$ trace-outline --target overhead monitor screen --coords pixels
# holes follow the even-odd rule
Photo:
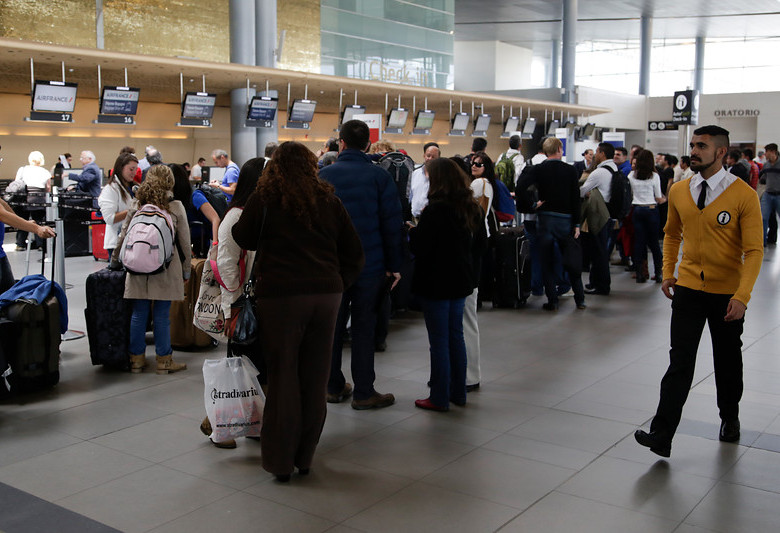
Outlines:
[[[364,114],[366,107],[361,105],[349,105],[351,106],[346,106],[342,114],[342,124],[350,120],[352,120],[355,115]]]
[[[567,135],[573,135],[575,131],[576,126],[576,122],[569,122],[565,124],[565,126],[567,130]]]
[[[100,104],[100,114],[113,115],[136,115],[137,109],[139,99],[140,89],[136,88],[111,86],[103,86]]]
[[[184,102],[182,106],[182,117],[186,118],[207,119],[212,118],[216,101],[216,94],[200,92],[188,92],[185,96]]]
[[[507,133],[518,131],[519,121],[520,119],[517,117],[509,117],[505,123],[504,132]]]
[[[452,130],[463,131],[467,129],[470,122],[471,116],[467,113],[457,113],[453,118]]]
[[[53,81],[40,81],[36,80],[34,84],[34,88],[32,96],[32,110],[46,112],[58,112],[73,113],[75,106],[77,87],[76,83]]]
[[[547,132],[548,135],[555,135],[556,131],[560,126],[560,124],[559,120],[554,120],[550,122]]]
[[[527,118],[523,126],[523,128],[522,133],[528,135],[533,135],[536,125],[536,119],[534,118]]]
[[[594,134],[595,128],[595,124],[593,123],[589,123],[584,126],[583,134],[582,132],[583,137],[590,137]]]
[[[477,116],[474,129],[476,131],[487,131],[488,127],[489,127],[492,115],[488,114],[481,114]]]
[[[247,118],[249,120],[262,121],[273,121],[276,115],[278,104],[278,99],[274,97],[264,96],[253,96],[248,109]]]
[[[387,128],[403,128],[406,124],[408,117],[408,110],[403,108],[393,108],[391,111],[387,121]]]
[[[292,122],[302,122],[307,123],[312,122],[317,103],[318,102],[312,100],[296,99],[293,103],[288,120]]]
[[[422,110],[418,112],[417,117],[415,123],[415,129],[431,129],[433,126],[435,116],[435,112],[430,110]]]

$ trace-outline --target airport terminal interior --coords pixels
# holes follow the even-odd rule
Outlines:
[[[419,409],[414,401],[428,397],[431,372],[428,335],[422,311],[405,309],[392,316],[386,349],[375,354],[376,390],[395,394],[394,406],[355,411],[349,401],[327,404],[327,417],[310,472],[281,482],[262,468],[261,441],[239,438],[235,449],[216,448],[199,428],[205,414],[203,364],[226,356],[226,344],[173,352],[187,370],[166,375],[127,372],[91,364],[86,315],[86,277],[108,266],[95,258],[88,249],[55,258],[55,279],[66,290],[69,332],[60,344],[59,384],[36,392],[8,395],[0,380],[0,533],[281,531],[286,532],[610,532],[739,533],[780,531],[780,263],[774,243],[768,244],[745,316],[743,342],[744,391],[740,405],[741,434],[737,443],[720,442],[712,341],[706,326],[698,351],[694,379],[668,459],[636,443],[635,430],[649,430],[669,361],[671,305],[656,282],[639,283],[614,252],[609,295],[587,294],[585,309],[578,309],[571,291],[561,296],[557,312],[543,310],[544,295],[533,295],[519,308],[499,308],[486,301],[478,312],[482,372],[479,388],[468,393],[466,404],[441,412]],[[519,134],[526,159],[536,154],[545,136],[561,138],[569,164],[602,141],[684,157],[694,128],[712,123],[731,131],[731,148],[759,153],[780,139],[778,28],[780,13],[776,0],[754,2],[514,0],[194,0],[182,2],[87,0],[0,0],[0,187],[7,187],[33,150],[44,152],[47,171],[65,152],[93,151],[105,173],[123,146],[157,147],[166,163],[205,161],[212,171],[212,150],[225,149],[238,164],[262,154],[267,142],[295,140],[315,151],[337,134],[346,113],[357,113],[380,136],[422,164],[424,143],[437,140],[445,157],[468,154],[474,137],[485,138],[494,161],[507,150],[510,135]],[[18,248],[15,233],[7,226],[3,247],[16,279],[43,271],[51,278],[52,258]],[[37,107],[35,94],[60,96],[70,90],[68,107]],[[343,368],[349,382],[350,345],[345,345]],[[156,347],[148,333],[147,358]]]

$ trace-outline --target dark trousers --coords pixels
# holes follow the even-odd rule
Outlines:
[[[529,242],[532,274],[531,279],[531,288],[533,294],[540,294],[544,289],[540,253],[538,241],[537,224],[537,220],[527,220],[523,222]],[[561,254],[559,247],[554,242],[554,264],[556,284],[559,292],[568,292],[570,285],[568,278],[563,270]]]
[[[291,474],[295,468],[310,468],[327,413],[326,391],[335,324],[341,299],[341,294],[316,294],[273,298],[259,298],[258,303],[258,321],[260,325],[261,349],[267,366],[268,386],[261,438],[263,468],[273,474]]]
[[[442,300],[421,298],[426,327],[430,344],[431,382],[430,399],[437,407],[448,407],[451,400],[460,404],[466,402],[466,377],[467,359],[463,328],[463,319],[465,298]]]
[[[392,313],[392,309],[391,294],[385,294],[380,296],[381,301],[380,302],[377,309],[377,322],[375,328],[375,346],[385,343],[388,335],[390,318]]]
[[[741,340],[744,319],[725,323],[724,318],[731,295],[707,293],[676,285],[672,306],[670,364],[661,382],[660,400],[656,414],[651,424],[651,431],[657,431],[672,438],[681,419],[683,406],[686,400],[693,380],[697,351],[705,323],[708,324],[712,341],[717,400],[721,420],[737,419],[739,412],[739,402],[743,393]]]
[[[341,368],[342,362],[343,333],[351,311],[351,370],[354,383],[354,399],[365,400],[372,396],[375,391],[373,386],[375,379],[374,364],[375,342],[375,333],[377,318],[377,304],[385,285],[385,275],[382,273],[374,276],[361,276],[356,283],[343,294],[338,316],[333,344],[330,377],[328,384],[328,393],[337,394],[343,390],[346,380]]]
[[[609,293],[611,285],[611,278],[609,268],[609,259],[608,240],[613,222],[610,218],[599,232],[588,232],[583,240],[583,245],[587,250],[587,254],[590,260],[589,284],[599,292]]]
[[[38,223],[42,223],[46,218],[44,209],[37,208],[28,210],[26,209],[17,207],[14,212],[22,218],[26,220],[32,219]],[[24,230],[17,229],[16,236],[15,235],[17,247],[26,247],[26,242],[30,233]],[[43,246],[43,239],[34,234],[33,233],[31,244],[33,248]]]
[[[635,235],[633,257],[633,264],[641,266],[647,258],[647,248],[649,245],[653,258],[653,264],[656,277],[662,274],[662,251],[657,237],[659,228],[659,223],[660,219],[658,209],[638,205],[634,207],[634,227]],[[641,270],[637,270],[637,277],[639,280],[642,274]]]
[[[571,217],[557,216],[543,213],[539,213],[537,219],[537,233],[542,269],[542,275],[547,298],[550,303],[558,303],[558,297],[556,289],[555,260],[555,243],[562,250],[565,246],[565,240],[569,238],[572,231]],[[584,291],[581,279],[581,273],[575,270],[568,270],[569,266],[565,265],[574,293],[575,302],[584,302]]]

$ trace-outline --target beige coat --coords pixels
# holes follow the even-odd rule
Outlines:
[[[178,248],[174,251],[173,260],[165,271],[154,275],[139,275],[127,273],[126,279],[124,297],[130,299],[142,299],[175,301],[184,299],[184,279],[189,279],[191,272],[191,245],[189,228],[185,210],[181,202],[177,200],[172,200],[169,205],[169,212],[172,218],[176,233],[175,237],[181,249],[184,253],[184,263],[180,260]],[[112,257],[112,261],[118,261],[120,252],[129,224],[135,213],[140,207],[134,199],[129,209],[128,215],[123,223],[117,244]]]

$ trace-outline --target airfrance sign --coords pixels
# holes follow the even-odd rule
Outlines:
[[[74,108],[77,89],[76,85],[46,85],[42,83],[36,83],[33,102],[33,111],[40,111],[65,112],[71,113]]]

